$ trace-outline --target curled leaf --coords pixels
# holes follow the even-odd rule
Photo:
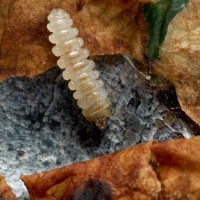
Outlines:
[[[25,184],[29,192],[31,199],[35,199],[39,200],[46,199],[55,199],[53,196],[46,195],[50,188],[54,188],[58,192],[62,190],[58,199],[98,199],[119,200],[124,199],[128,200],[137,199],[149,200],[158,199],[189,199],[198,200],[200,197],[200,170],[200,145],[199,147],[200,137],[196,137],[186,140],[183,139],[158,143],[154,142],[150,142],[123,150],[115,153],[84,162],[77,163],[72,165],[42,173],[23,176],[21,177]],[[63,194],[63,186],[67,180],[71,180],[65,189]]]
[[[8,185],[5,179],[1,174],[0,176],[0,199],[3,200],[16,200],[17,198],[14,194],[11,189]]]

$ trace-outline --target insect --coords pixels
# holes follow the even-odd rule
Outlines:
[[[82,47],[84,43],[82,38],[78,37],[77,38],[78,32],[77,28],[72,27],[73,22],[69,15],[65,10],[61,9],[53,9],[48,16],[49,22],[47,26],[48,30],[53,33],[49,37],[50,42],[57,45],[53,47],[52,51],[54,55],[60,57],[57,62],[59,67],[64,70],[62,75],[65,80],[70,80],[68,85],[71,90],[75,90],[73,96],[77,101],[78,106],[82,109],[82,113],[88,121],[94,121],[96,125],[100,128],[104,128],[107,117],[111,116],[110,101],[108,97],[108,92],[103,88],[104,84],[102,80],[99,79],[99,72],[96,70],[94,70],[95,66],[94,60],[88,59],[89,54],[88,50]]]

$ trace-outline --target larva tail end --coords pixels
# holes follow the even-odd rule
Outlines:
[[[95,121],[96,126],[100,129],[105,129],[106,125],[106,117],[98,119]]]

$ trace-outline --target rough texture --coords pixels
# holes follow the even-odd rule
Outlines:
[[[59,1],[47,0],[39,2],[34,0],[27,1],[23,0],[14,0],[6,1],[0,0],[0,80],[14,76],[34,76],[50,68],[55,64],[56,60],[51,51],[51,45],[48,39],[48,33],[46,29],[47,22],[46,17],[52,8],[61,7],[67,10],[71,15],[75,26],[80,30],[80,36],[84,38],[86,46],[90,51],[92,55],[113,54],[130,52],[133,58],[148,66],[153,67],[153,72],[164,76],[168,79],[175,85],[179,101],[182,108],[197,124],[200,124],[200,96],[199,91],[200,85],[199,81],[200,67],[199,53],[200,49],[199,43],[200,39],[199,29],[200,25],[200,21],[199,0],[190,0],[188,7],[175,17],[170,25],[166,40],[162,47],[160,61],[153,63],[146,61],[146,49],[148,32],[144,17],[142,8],[136,0],[121,0],[113,1],[105,0],[101,1],[81,0],[72,1],[68,0]],[[144,0],[140,2],[149,2]]]
[[[200,148],[199,144],[200,140],[200,137],[195,137],[189,140],[180,140],[167,142],[159,143],[152,145],[151,149],[158,163],[156,170],[162,184],[162,191],[160,195],[159,199],[172,199],[177,200],[181,199],[196,200],[200,199],[200,161],[199,157],[200,153]]]
[[[180,110],[174,91],[167,92],[163,92],[153,87],[149,86],[148,81],[121,57],[117,58],[117,60],[112,57],[102,57],[97,63],[97,68],[100,72],[101,77],[105,82],[105,86],[109,92],[109,97],[111,98],[113,114],[107,122],[107,126],[105,130],[99,131],[94,125],[87,122],[82,115],[76,104],[66,83],[62,78],[61,71],[56,67],[32,79],[28,78],[11,78],[3,82],[0,86],[0,128],[0,170],[5,176],[9,184],[20,199],[24,196],[27,196],[26,191],[23,185],[19,180],[20,174],[28,174],[68,165],[72,163],[90,159],[126,148],[136,144],[152,140],[162,141],[167,139],[188,138],[196,134],[200,134],[200,129],[193,124]],[[180,112],[179,116],[175,114],[174,110]],[[121,70],[123,67],[123,74]]]
[[[90,180],[96,180],[105,183],[109,186],[111,199],[118,200],[124,199],[128,200],[137,199],[153,199],[158,197],[158,194],[161,190],[161,185],[155,173],[149,164],[151,157],[151,153],[150,149],[151,143],[147,143],[144,145],[140,145],[136,147],[127,149],[122,151],[89,161],[73,165],[52,171],[28,176],[22,176],[22,179],[25,183],[30,195],[30,199],[41,199],[45,198],[54,199],[69,199],[72,197],[76,196],[76,193],[82,193],[83,189]],[[57,191],[62,187],[62,184],[67,181],[68,181],[61,193]],[[93,199],[99,200],[97,197]],[[90,199],[92,199],[90,193]]]
[[[136,46],[136,41],[138,41],[138,45],[142,43],[146,47],[146,40],[144,34],[142,34],[142,30],[144,33],[144,23],[140,23],[140,27],[137,33],[137,37],[133,39],[134,43],[132,45],[133,48],[131,52],[132,56],[137,60],[141,62],[150,67],[152,73],[157,74],[163,76],[172,82],[176,89],[177,94],[182,110],[190,117],[199,125],[200,125],[200,68],[200,9],[199,11],[200,4],[200,0],[190,0],[187,7],[173,19],[168,28],[168,32],[164,42],[161,46],[160,54],[160,58],[153,62],[146,59],[146,50]],[[142,21],[142,17],[140,17],[138,23]]]
[[[179,140],[157,143],[151,143],[151,142],[129,148],[125,150],[102,157],[97,158],[93,160],[79,163],[58,169],[37,174],[22,176],[22,178],[29,192],[31,200],[48,199],[79,199],[76,197],[83,195],[87,195],[89,200],[90,199],[100,200],[99,196],[104,185],[105,196],[104,199],[125,200],[139,200],[137,199],[150,200],[158,199],[161,200],[177,200],[181,199],[196,200],[200,199],[200,157],[200,145],[199,147],[200,137],[195,137],[188,140]],[[98,189],[94,197],[94,193],[90,192],[92,188],[92,187]],[[86,192],[85,188],[88,188],[88,184],[90,189]],[[98,185],[94,183],[98,181]]]
[[[46,28],[47,22],[47,16],[52,9],[60,7],[67,10],[74,21],[74,26],[78,28],[80,36],[85,40],[85,47],[89,49],[91,55],[114,54],[128,52],[128,45],[127,41],[131,38],[129,36],[133,34],[133,21],[138,9],[138,0],[130,0],[126,1],[120,0],[115,1],[103,0],[92,1],[90,0],[66,0],[60,1],[50,0],[44,0],[39,2],[34,0],[27,1],[25,0],[12,0],[8,1],[0,1],[0,80],[13,76],[34,76],[52,67],[57,62],[51,51],[52,45],[48,40],[49,33]]]
[[[3,200],[15,200],[17,199],[15,195],[14,194],[11,189],[6,182],[5,178],[1,175],[0,176],[0,199]]]
[[[200,55],[200,9],[199,11],[200,4],[200,0],[191,0],[186,8],[183,12],[176,16],[170,25],[166,39],[162,46],[161,51],[160,60],[153,64],[153,69],[155,73],[160,74],[167,78],[174,84],[181,107],[185,113],[193,119],[196,123],[200,125]]]

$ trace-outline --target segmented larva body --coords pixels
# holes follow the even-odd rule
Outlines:
[[[84,43],[81,37],[77,37],[79,31],[75,28],[71,27],[73,23],[72,19],[70,19],[69,14],[62,9],[55,9],[51,11],[48,17],[49,22],[47,26],[48,30],[53,33],[49,36],[49,40],[56,45],[52,48],[54,55],[60,57],[57,63],[60,68],[65,69],[63,72],[63,78],[70,81],[68,85],[71,90],[75,90],[73,96],[77,101],[78,106],[82,109],[82,113],[88,121],[95,121],[97,126],[103,127],[105,123],[105,119],[111,115],[110,102],[107,91],[103,87],[103,81],[99,79],[99,71],[94,70],[95,64],[93,60],[88,59],[89,53],[87,49],[81,48]]]

